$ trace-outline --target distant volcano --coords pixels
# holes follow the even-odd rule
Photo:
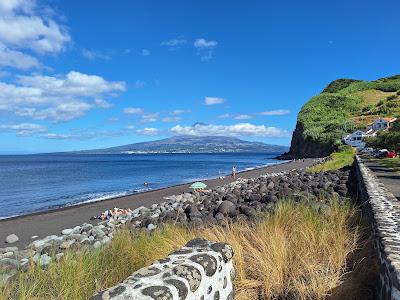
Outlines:
[[[282,153],[288,150],[288,147],[283,146],[266,144],[261,142],[251,142],[232,137],[218,136],[175,136],[173,137],[154,141],[144,142],[103,149],[80,151],[78,153],[105,154],[136,153],[222,153],[226,152],[230,153],[251,152]]]

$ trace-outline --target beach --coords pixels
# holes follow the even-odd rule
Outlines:
[[[12,245],[23,248],[33,241],[32,236],[38,236],[38,238],[43,238],[52,234],[60,234],[61,230],[85,223],[97,224],[99,220],[90,221],[91,217],[98,215],[104,210],[115,207],[134,209],[143,206],[149,207],[153,204],[161,203],[166,201],[165,197],[176,195],[186,192],[191,192],[189,187],[191,183],[187,183],[156,190],[152,190],[136,194],[95,202],[61,208],[2,220],[0,220],[0,247],[6,247],[5,238],[10,234],[15,234],[19,237],[19,241]],[[315,159],[307,159],[303,160],[291,161],[237,173],[237,177],[246,178],[253,178],[268,174],[289,171],[295,169],[303,169],[315,163]],[[232,182],[234,180],[230,175],[222,179],[216,179],[202,180],[207,184],[210,189],[219,186]]]

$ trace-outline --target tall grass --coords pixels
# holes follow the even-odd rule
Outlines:
[[[332,170],[337,170],[342,168],[346,166],[350,166],[353,164],[354,158],[356,154],[356,150],[350,146],[346,146],[342,145],[344,146],[339,147],[338,151],[333,152],[330,156],[329,160],[323,163],[314,166],[309,168],[308,169],[309,172],[315,173]]]
[[[315,211],[311,206],[287,201],[279,205],[275,213],[263,215],[253,224],[242,222],[196,229],[189,229],[169,224],[151,233],[144,232],[132,233],[127,230],[120,231],[114,238],[109,246],[94,252],[85,252],[78,254],[67,254],[61,262],[51,264],[45,271],[32,265],[26,273],[21,273],[15,282],[8,286],[1,295],[0,299],[87,299],[95,292],[111,286],[121,281],[131,273],[157,259],[164,257],[173,250],[182,247],[188,240],[199,236],[210,240],[226,242],[232,245],[235,251],[234,262],[236,273],[235,283],[236,299],[242,300],[253,299],[281,299],[285,298],[306,299],[324,299],[330,291],[341,284],[346,270],[346,260],[350,254],[356,250],[359,233],[357,226],[353,222],[356,210],[349,205],[332,204],[324,213]]]

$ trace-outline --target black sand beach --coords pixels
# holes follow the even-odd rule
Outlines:
[[[90,221],[91,217],[105,210],[113,207],[128,208],[134,209],[143,206],[150,206],[155,203],[160,203],[165,201],[164,197],[175,195],[190,191],[189,184],[183,184],[162,189],[150,191],[132,195],[69,207],[12,218],[10,219],[0,220],[0,247],[6,247],[5,238],[10,234],[14,233],[19,237],[19,241],[11,246],[22,248],[26,246],[33,241],[32,236],[37,236],[40,238],[53,234],[60,234],[62,229],[69,228],[86,223],[96,224],[99,221]],[[247,178],[252,178],[261,176],[270,173],[275,173],[308,167],[314,163],[316,159],[304,159],[306,160],[293,161],[252,170],[242,172],[238,174],[238,177]],[[229,183],[234,180],[230,175],[223,179],[212,179],[203,181],[211,188]]]

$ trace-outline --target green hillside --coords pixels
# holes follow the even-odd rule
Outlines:
[[[346,133],[352,132],[356,129],[364,128],[378,117],[382,116],[387,117],[395,117],[400,116],[400,75],[383,78],[373,81],[365,81],[349,79],[339,79],[332,82],[324,89],[322,93],[311,98],[302,108],[298,116],[297,126],[292,138],[291,148],[289,154],[292,156],[303,156],[308,157],[325,156],[332,152],[341,142],[341,137]]]

